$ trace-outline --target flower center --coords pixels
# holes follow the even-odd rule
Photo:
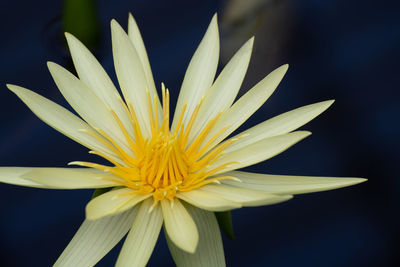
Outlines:
[[[190,171],[193,164],[189,159],[182,147],[182,139],[175,135],[172,135],[168,132],[160,132],[158,136],[154,137],[148,142],[146,142],[144,153],[138,163],[138,171],[140,174],[141,182],[140,180],[141,186],[140,190],[144,193],[149,190],[154,191],[154,198],[161,199],[165,197],[173,197],[178,189],[184,184],[187,184],[191,176]]]
[[[186,126],[182,123],[187,105],[184,106],[175,130],[171,131],[169,127],[169,91],[162,87],[162,109],[159,114],[156,96],[152,102],[148,91],[148,108],[150,112],[151,138],[144,138],[143,134],[134,109],[130,103],[126,104],[121,98],[121,102],[129,116],[133,130],[134,136],[130,135],[114,111],[111,111],[119,125],[129,145],[130,152],[125,150],[101,129],[96,129],[97,133],[90,131],[85,131],[100,141],[113,152],[118,155],[122,162],[117,162],[105,154],[95,151],[90,152],[96,154],[111,162],[115,166],[108,166],[87,162],[72,162],[72,164],[99,169],[114,174],[116,178],[107,178],[123,186],[133,189],[133,192],[141,194],[152,194],[156,202],[165,198],[172,199],[180,191],[189,191],[213,182],[218,182],[223,179],[235,179],[231,177],[226,176],[209,178],[232,163],[225,164],[210,169],[210,164],[214,162],[223,154],[223,150],[235,141],[234,138],[216,146],[212,142],[226,130],[226,127],[219,131],[217,135],[205,142],[208,133],[215,124],[221,113],[209,121],[194,140],[189,144],[188,137],[201,105],[199,102]]]

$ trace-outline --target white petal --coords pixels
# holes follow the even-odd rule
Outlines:
[[[205,211],[189,205],[185,205],[185,206],[195,222],[196,225],[199,232],[199,242],[195,253],[188,253],[178,248],[167,236],[167,243],[176,265],[180,267],[201,267],[205,266],[220,267],[225,267],[225,260],[222,240],[219,228],[218,223],[213,212]]]
[[[151,255],[158,238],[162,226],[163,218],[160,205],[156,205],[150,213],[149,211],[153,203],[153,199],[148,199],[142,202],[131,229],[124,243],[116,264],[117,267],[137,267],[146,265]]]
[[[71,241],[65,249],[54,265],[54,267],[68,267],[72,266],[87,267],[92,267],[106,255],[123,237],[129,230],[138,210],[135,206],[135,208],[120,214],[99,219],[93,221],[89,220],[85,220]]]
[[[125,138],[117,122],[111,113],[100,99],[81,81],[67,70],[57,64],[48,61],[48,67],[54,80],[60,91],[68,102],[80,116],[92,126],[101,129],[121,146],[126,152],[130,152],[128,141]]]
[[[178,199],[174,199],[172,203],[169,200],[165,199],[161,201],[162,211],[165,225],[165,229],[170,239],[181,249],[186,251],[190,253],[194,253],[196,249],[198,242],[199,237],[196,225],[190,215]]]
[[[29,172],[35,169],[37,169],[33,167],[0,167],[0,182],[10,184],[22,186],[41,188],[48,188],[48,186],[23,178],[22,177],[25,173]]]
[[[124,109],[121,102],[121,98],[113,83],[101,65],[88,49],[76,38],[72,34],[66,33],[66,37],[73,61],[77,72],[81,81],[87,85],[106,106],[114,111],[122,122],[129,133],[133,136],[133,130],[128,115]]]
[[[225,211],[234,209],[242,207],[240,203],[228,200],[223,198],[218,195],[211,193],[213,192],[209,192],[198,190],[194,190],[186,192],[178,192],[177,197],[189,203],[194,206],[198,207],[202,209],[213,211]]]
[[[282,152],[311,134],[310,132],[304,131],[297,131],[290,133],[286,134],[272,137],[259,141],[232,152],[228,152],[215,161],[209,168],[212,169],[227,163],[233,162],[228,167],[217,173],[227,172],[227,171],[241,168],[261,162],[273,157]]]
[[[244,206],[257,206],[268,205],[286,201],[293,197],[289,195],[275,195],[263,192],[226,185],[213,185],[209,184],[209,185],[204,186],[199,189],[200,190],[216,194],[221,197],[225,198],[232,201],[236,201],[240,203]]]
[[[187,69],[182,85],[178,99],[177,105],[175,111],[172,129],[175,129],[177,123],[185,104],[187,105],[183,122],[186,126],[194,110],[199,103],[202,97],[204,97],[211,86],[214,79],[218,64],[219,54],[219,37],[217,19],[217,15],[215,14],[212,19],[210,24],[202,40],[192,58]]]
[[[152,103],[155,96],[159,107],[158,109],[160,112],[161,108],[155,89],[148,87],[145,73],[143,69],[142,63],[136,50],[128,36],[118,23],[114,20],[111,21],[112,42],[114,62],[117,77],[122,91],[126,101],[132,105],[137,116],[144,137],[149,137],[151,132],[150,119],[150,111],[148,104],[148,97],[146,91],[148,89]]]
[[[48,188],[59,189],[69,189],[92,188],[100,188],[117,186],[118,184],[114,182],[108,180],[105,178],[113,178],[114,176],[108,173],[94,169],[88,168],[35,168],[32,170],[27,172],[20,177],[40,184],[46,185]]]
[[[128,26],[128,35],[133,44],[142,64],[147,83],[147,88],[149,88],[149,90],[153,90],[156,91],[156,89],[149,61],[146,50],[140,31],[134,18],[131,13],[129,13]]]
[[[366,181],[366,179],[360,178],[348,178],[326,177],[300,176],[275,175],[233,171],[232,172],[224,173],[224,177],[226,175],[235,177],[241,180],[243,182],[238,182],[230,180],[223,180],[222,183],[238,187],[251,189],[266,192],[280,194],[299,194],[323,191],[354,185]]]
[[[324,111],[333,104],[334,100],[329,100],[301,107],[282,114],[265,121],[239,134],[232,138],[236,138],[240,136],[245,136],[239,140],[226,149],[227,152],[233,151],[241,148],[252,143],[259,141],[266,138],[283,134],[293,131],[307,123],[316,117]]]
[[[66,109],[47,99],[27,89],[17,86],[8,84],[7,87],[19,97],[38,117],[50,126],[75,141],[91,149],[105,154],[115,160],[120,161],[119,157],[104,146],[100,141],[88,134],[82,131],[82,130],[95,132],[95,130],[82,120]]]
[[[245,43],[227,64],[219,75],[206,97],[200,108],[199,113],[192,130],[189,136],[189,140],[192,140],[201,130],[210,119],[218,115],[218,113],[230,107],[235,99],[243,81],[249,63],[253,45],[254,38],[252,38]]]
[[[242,124],[260,107],[261,107],[274,91],[282,79],[288,68],[287,64],[278,68],[272,72],[250,90],[237,101],[225,112],[221,116],[215,125],[211,130],[204,142],[204,144],[214,137],[219,131],[226,127],[228,128],[212,143],[215,145],[222,141]],[[211,149],[213,145],[208,148]]]
[[[110,191],[99,196],[93,199],[87,204],[86,209],[86,218],[89,220],[94,220],[113,214],[122,212],[134,206],[150,196],[150,194],[145,195],[132,193],[132,189],[128,188],[123,188]]]

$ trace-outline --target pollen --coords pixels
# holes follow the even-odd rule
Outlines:
[[[134,136],[129,135],[127,130],[115,112],[110,110],[122,131],[131,151],[123,150],[120,145],[103,131],[95,128],[96,132],[86,130],[86,133],[92,135],[120,157],[122,164],[97,151],[89,152],[95,154],[111,162],[115,166],[109,166],[88,162],[76,161],[69,164],[90,167],[114,174],[113,178],[106,177],[121,185],[132,189],[132,193],[145,194],[152,194],[155,201],[157,202],[165,198],[173,200],[178,191],[189,191],[211,183],[217,183],[224,179],[236,179],[228,176],[213,177],[213,175],[228,167],[233,161],[210,169],[210,165],[223,155],[225,149],[238,139],[230,139],[218,145],[213,145],[214,141],[227,129],[224,128],[206,142],[207,135],[220,117],[221,113],[210,120],[208,122],[192,142],[188,141],[189,134],[197,117],[202,101],[196,107],[186,125],[182,122],[188,106],[183,107],[177,125],[174,130],[170,129],[169,121],[170,115],[169,105],[170,99],[169,91],[162,83],[162,109],[158,110],[157,95],[152,99],[147,90],[147,103],[149,111],[149,119],[151,127],[151,137],[145,139],[133,106],[129,102],[125,103],[121,98],[120,101],[128,115],[134,132]]]

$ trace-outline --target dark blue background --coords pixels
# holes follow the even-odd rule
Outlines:
[[[284,63],[290,63],[291,67],[277,91],[246,125],[252,125],[272,116],[302,105],[333,98],[337,101],[328,111],[303,128],[312,131],[313,135],[279,156],[247,170],[279,174],[366,177],[369,182],[345,189],[299,196],[288,202],[273,206],[241,209],[233,212],[236,240],[224,240],[227,266],[389,266],[398,263],[400,179],[398,175],[399,127],[398,52],[400,45],[400,11],[398,1],[310,1],[270,1],[271,15],[279,23],[271,28],[249,28],[245,31],[246,39],[256,33],[256,48],[253,55],[259,73],[246,79],[244,90],[248,89],[271,70]],[[65,166],[69,161],[90,159],[87,150],[47,126],[38,119],[5,87],[5,83],[14,83],[31,89],[59,103],[66,105],[48,73],[45,62],[49,60],[68,66],[67,54],[57,40],[60,29],[61,1],[3,1],[0,13],[0,122],[0,166]],[[102,31],[101,44],[97,54],[106,69],[115,80],[110,43],[109,22],[113,17],[126,27],[128,11],[133,12],[141,29],[148,51],[157,85],[164,80],[176,99],[186,67],[214,12],[224,15],[226,3],[217,1],[103,1],[98,1]],[[33,189],[0,184],[0,266],[50,266],[66,246],[84,218],[84,207],[91,195],[91,191],[79,190],[72,191]],[[162,234],[150,261],[149,266],[174,266]],[[275,42],[271,32],[281,32],[285,37],[280,48],[270,51],[268,41]],[[97,265],[113,266],[121,244]],[[265,50],[269,53],[271,60],[259,60]],[[229,32],[221,30],[222,40],[229,40]],[[258,34],[267,36],[258,43]],[[256,68],[251,64],[250,71]]]

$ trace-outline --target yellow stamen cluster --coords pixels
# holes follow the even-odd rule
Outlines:
[[[207,135],[220,117],[221,113],[209,121],[195,139],[190,144],[188,138],[200,108],[202,101],[197,105],[186,126],[182,123],[187,105],[184,106],[175,130],[171,131],[169,127],[169,91],[162,85],[162,110],[159,114],[156,96],[151,102],[150,92],[147,92],[148,108],[150,112],[151,138],[144,138],[134,109],[130,103],[126,104],[121,98],[121,102],[129,116],[135,137],[130,136],[127,130],[114,111],[110,110],[122,131],[132,151],[127,152],[102,130],[96,129],[102,136],[90,131],[85,131],[100,141],[121,158],[124,164],[118,163],[102,153],[94,151],[90,152],[104,158],[114,164],[114,166],[108,166],[87,162],[72,162],[72,164],[99,169],[113,174],[117,177],[113,181],[121,185],[133,189],[134,193],[147,194],[152,193],[156,202],[165,198],[172,199],[178,191],[189,191],[213,182],[219,183],[221,179],[235,179],[229,176],[209,178],[232,163],[223,164],[211,170],[210,165],[218,159],[226,148],[236,140],[231,139],[213,148],[213,141],[224,132],[226,128],[221,129],[216,135],[204,144]]]

